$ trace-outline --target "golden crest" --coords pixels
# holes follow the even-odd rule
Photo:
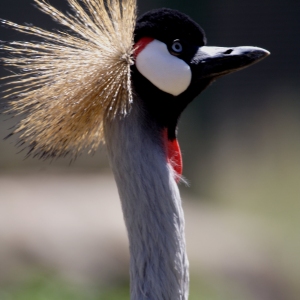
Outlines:
[[[18,31],[38,37],[43,42],[12,42],[1,47],[9,54],[2,59],[4,66],[18,71],[18,73],[2,79],[10,79],[3,97],[7,99],[9,106],[7,112],[17,115],[25,114],[24,118],[17,125],[12,134],[20,134],[21,143],[29,147],[29,153],[34,156],[43,157],[63,156],[69,153],[74,156],[87,148],[93,151],[104,141],[103,124],[106,118],[112,119],[121,115],[126,115],[132,102],[132,93],[130,67],[132,63],[133,41],[133,35],[136,19],[136,0],[80,0],[67,0],[72,9],[73,14],[64,14],[53,7],[44,0],[34,0],[40,10],[49,15],[68,30],[51,32],[32,26],[22,26],[1,19],[1,22]]]

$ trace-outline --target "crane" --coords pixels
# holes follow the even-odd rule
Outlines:
[[[178,184],[182,179],[182,160],[177,135],[177,126],[179,117],[189,103],[216,79],[254,64],[269,55],[268,51],[255,47],[207,47],[204,30],[188,16],[178,11],[167,8],[152,10],[136,18],[136,0],[81,0],[68,0],[74,14],[63,14],[44,0],[34,0],[39,8],[68,30],[51,32],[33,26],[21,25],[5,20],[0,22],[21,32],[42,38],[43,42],[16,42],[6,43],[1,47],[9,54],[1,62],[7,67],[20,70],[9,77],[8,87],[4,96],[10,104],[6,112],[24,116],[10,135],[18,134],[22,146],[28,149],[28,155],[44,158],[70,155],[74,158],[84,150],[95,151],[101,142],[105,142],[109,159],[118,188],[130,245],[131,300],[188,300],[189,280],[189,270],[184,231],[185,224]]]

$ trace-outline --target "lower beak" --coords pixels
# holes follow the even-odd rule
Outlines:
[[[190,64],[193,71],[193,76],[199,79],[208,78],[214,78],[229,74],[247,67],[267,57],[271,53],[266,50],[261,48],[248,46],[228,48],[220,47],[210,47],[204,46],[200,47],[194,56]]]

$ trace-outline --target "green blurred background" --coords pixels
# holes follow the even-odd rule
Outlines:
[[[140,15],[151,8],[168,7],[179,9],[194,18],[206,30],[208,45],[221,46],[253,45],[268,49],[272,54],[266,60],[248,69],[220,79],[211,86],[187,108],[180,121],[179,136],[184,162],[184,175],[190,183],[190,187],[181,186],[187,222],[187,240],[191,269],[191,299],[222,300],[226,299],[261,300],[300,299],[300,103],[299,99],[300,53],[300,2],[295,0],[211,1],[166,1],[138,1]],[[69,159],[47,162],[24,158],[24,153],[19,154],[13,139],[2,141],[16,121],[0,116],[0,300],[74,300],[79,299],[96,300],[129,299],[128,259],[127,240],[115,186],[103,146],[94,156],[84,155],[70,166]],[[49,29],[58,27],[50,19],[33,7],[33,0],[0,0],[0,17],[20,24],[29,23]],[[8,41],[30,38],[0,27],[0,40]],[[70,10],[65,0],[49,0],[51,4],[63,11]],[[0,77],[9,73],[1,67]]]

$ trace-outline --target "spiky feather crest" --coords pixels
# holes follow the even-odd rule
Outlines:
[[[43,0],[34,0],[40,10],[49,15],[56,21],[68,29],[67,31],[50,32],[34,26],[21,26],[5,20],[0,21],[19,32],[30,34],[43,40],[42,42],[12,42],[1,47],[10,55],[2,59],[4,66],[19,69],[18,74],[9,76],[1,79],[9,79],[8,86],[3,96],[8,100],[9,107],[6,112],[18,115],[26,113],[24,118],[18,123],[12,134],[19,133],[21,143],[29,147],[29,153],[34,156],[43,157],[63,156],[69,153],[75,156],[87,148],[91,151],[95,150],[104,139],[103,130],[103,123],[107,119],[112,119],[126,114],[130,108],[132,101],[132,92],[130,72],[133,50],[133,35],[136,19],[136,0],[80,0],[67,0],[73,10],[73,14],[64,14]]]

